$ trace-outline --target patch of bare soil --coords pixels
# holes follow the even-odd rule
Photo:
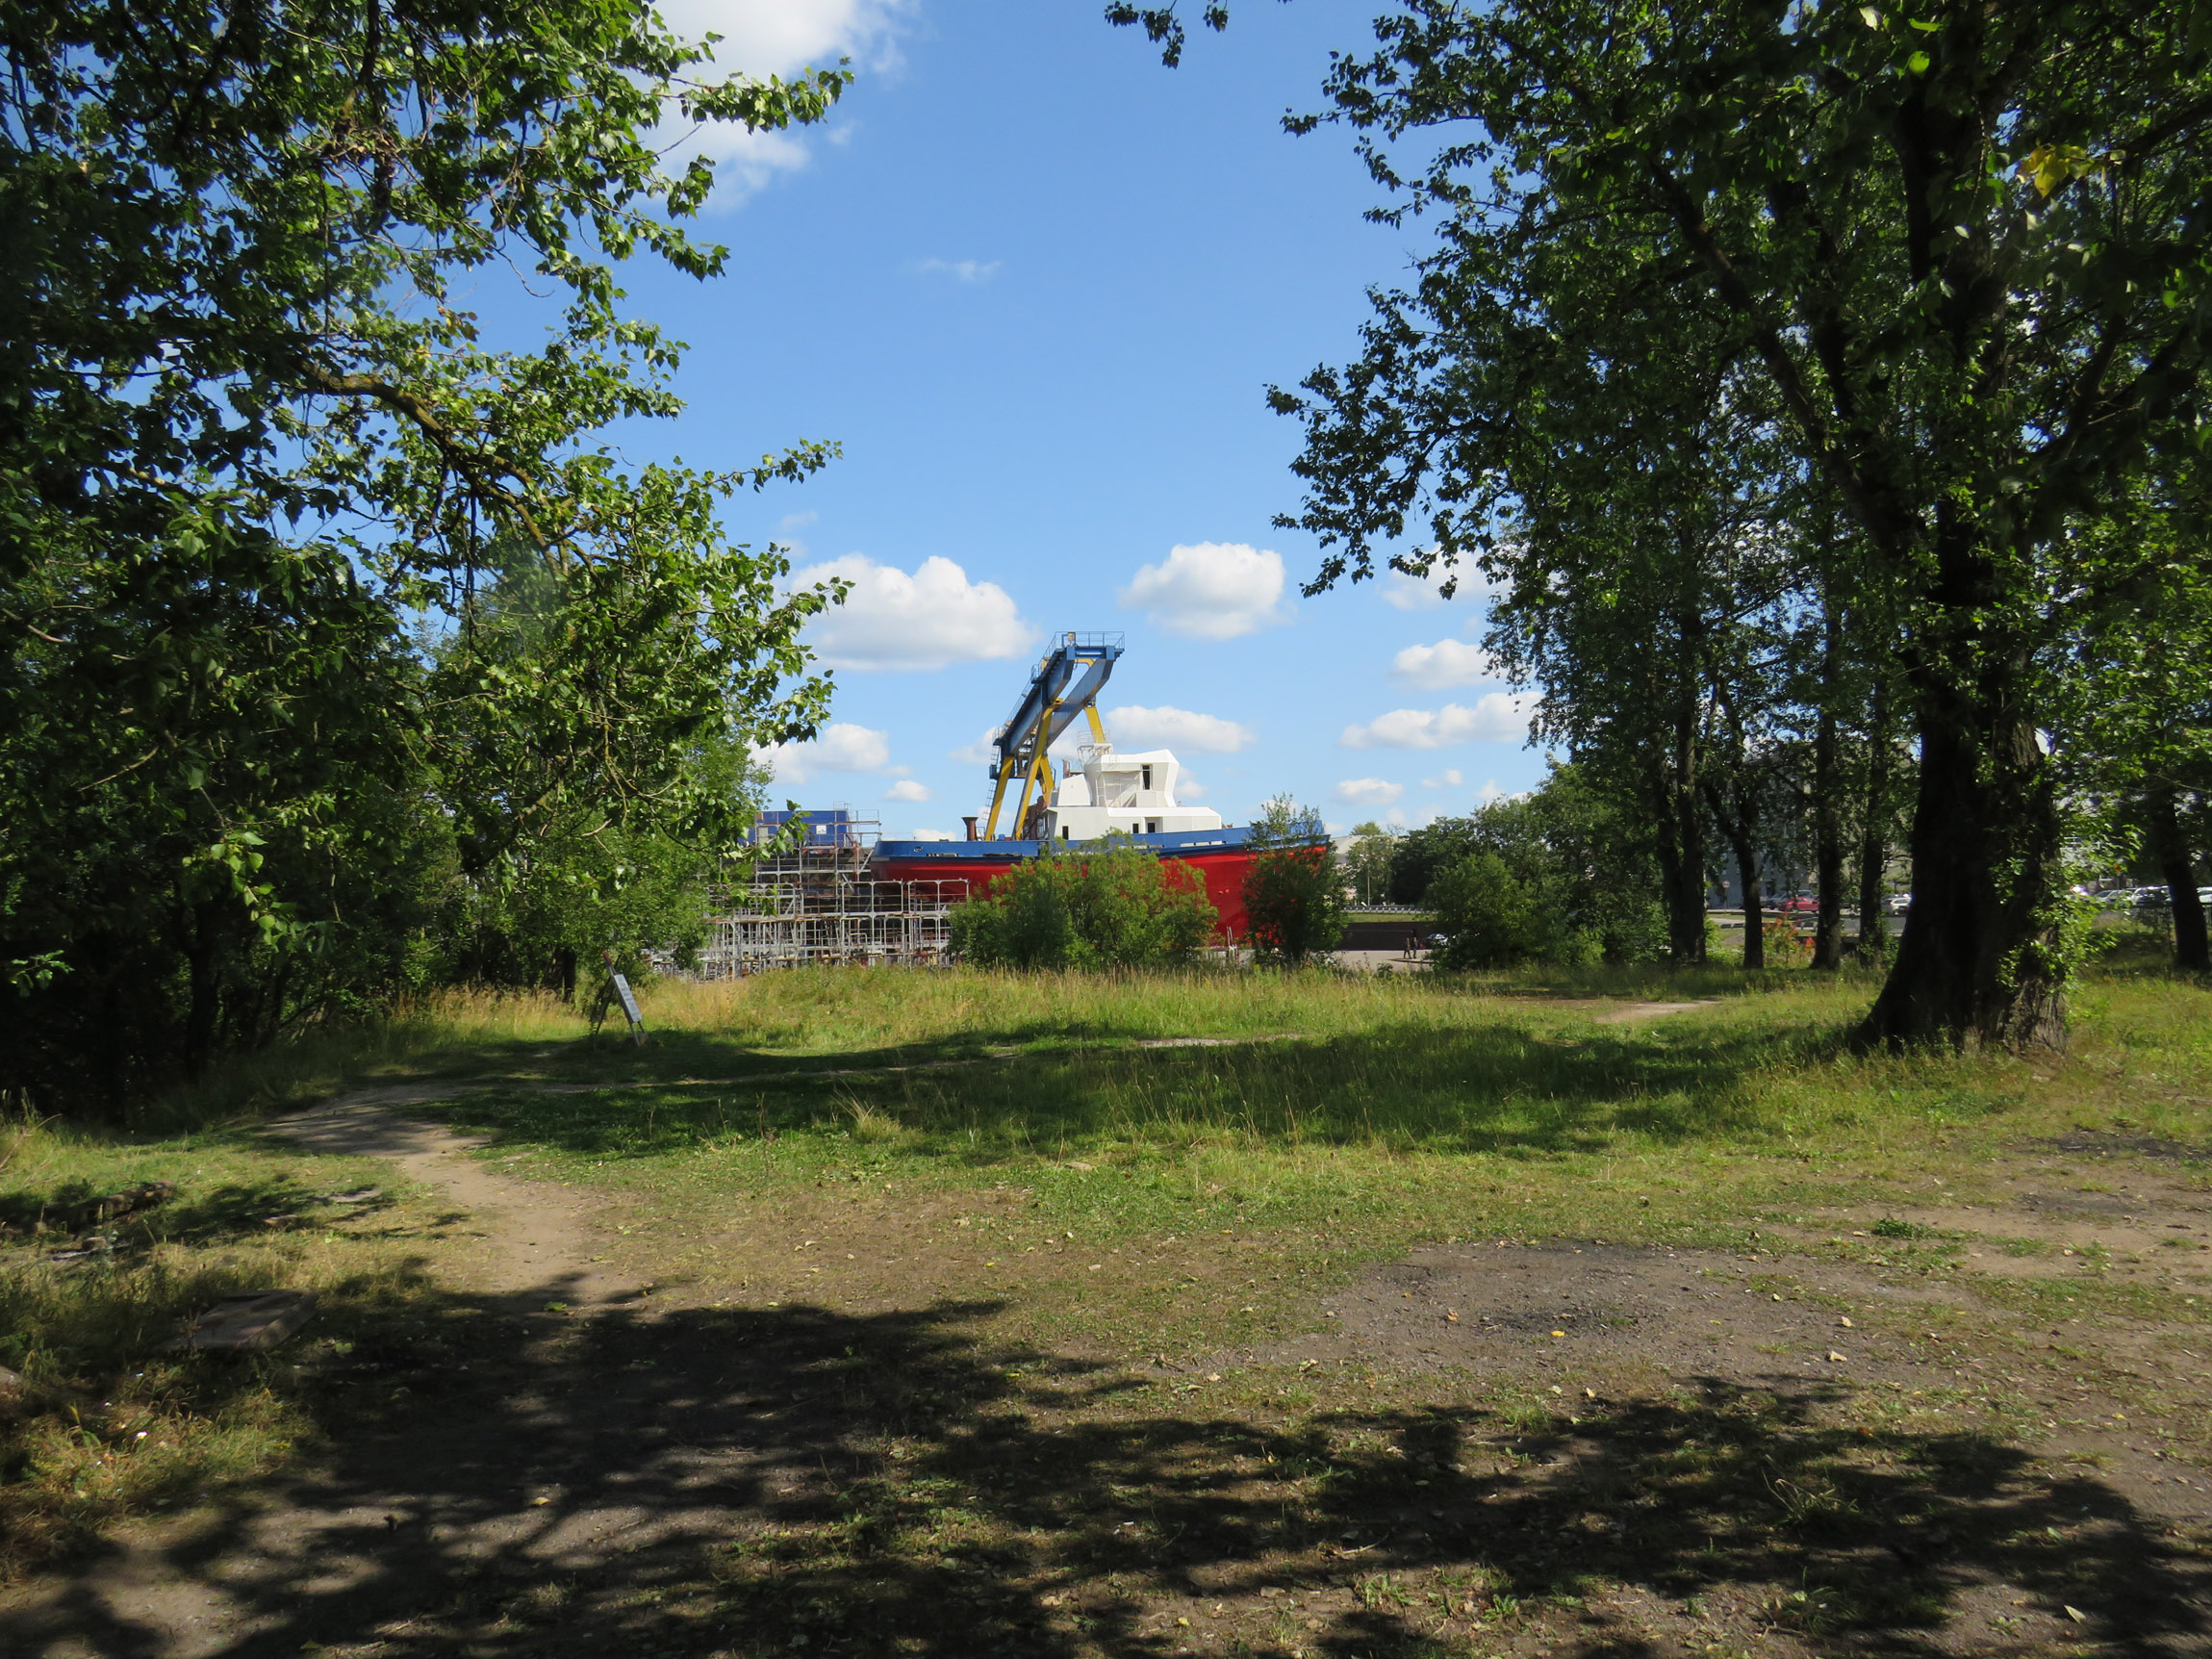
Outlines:
[[[1919,1366],[1894,1340],[1874,1338],[1869,1315],[1902,1306],[1927,1308],[1869,1277],[1843,1271],[1716,1254],[1589,1243],[1499,1243],[1426,1248],[1328,1297],[1324,1309],[1333,1330],[1248,1356],[1267,1364],[1356,1359],[1399,1370],[1464,1369],[1480,1375],[1582,1391],[1594,1379],[1631,1368],[1646,1379],[1717,1377],[1744,1387],[1838,1380],[1885,1381],[1919,1374]]]
[[[1684,1002],[1643,1001],[1630,1003],[1599,1011],[1593,1015],[1594,1023],[1605,1025],[1641,1023],[1699,1008],[1718,1006],[1717,998]]]
[[[2098,1382],[2083,1382],[2078,1346],[2093,1334],[2036,1325],[1984,1302],[1955,1279],[1901,1288],[1869,1271],[1822,1261],[1583,1243],[1500,1243],[1422,1249],[1327,1298],[1330,1332],[1208,1363],[1307,1365],[1350,1360],[1404,1372],[1454,1370],[1574,1400],[1715,1386],[1803,1398],[1879,1391],[1879,1397],[2007,1393],[2023,1427],[2060,1456],[2092,1460],[2132,1503],[2192,1522],[2212,1522],[2212,1478],[2198,1465],[2157,1443],[2148,1417],[2212,1409],[2212,1373],[2190,1344],[2200,1340],[2194,1328],[2124,1328],[2108,1319],[2096,1331]],[[2155,1377],[2131,1367],[2131,1359],[2155,1366]]]

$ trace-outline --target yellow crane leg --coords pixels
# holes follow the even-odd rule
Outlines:
[[[1001,767],[985,830],[984,839],[995,839],[999,815],[1007,782],[1007,768]]]

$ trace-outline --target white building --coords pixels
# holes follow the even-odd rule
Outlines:
[[[1120,754],[1107,744],[1080,748],[1080,767],[1064,771],[1043,818],[1042,838],[1072,841],[1093,840],[1110,832],[1156,833],[1218,830],[1224,826],[1222,815],[1208,808],[1178,804],[1175,792],[1181,766],[1167,750]]]

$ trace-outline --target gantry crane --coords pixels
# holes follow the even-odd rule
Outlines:
[[[1020,788],[1013,816],[1012,835],[1021,839],[1050,803],[1052,773],[1048,751],[1080,715],[1087,718],[1094,740],[1103,745],[1107,739],[1095,703],[1125,647],[1122,633],[1066,633],[1060,634],[1033,673],[1025,695],[994,742],[998,757],[994,766],[995,791],[983,838],[996,839],[1002,807],[1009,785],[1019,777]]]

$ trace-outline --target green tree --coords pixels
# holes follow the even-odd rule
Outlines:
[[[1249,941],[1258,959],[1294,966],[1335,948],[1343,936],[1347,912],[1343,878],[1331,838],[1317,811],[1283,796],[1268,800],[1253,822],[1252,843],[1257,855],[1246,874],[1243,890]]]
[[[1476,553],[1513,480],[1492,439],[1513,407],[1488,396],[1487,363],[1461,350],[1460,317],[1490,308],[1545,327],[1556,310],[1594,319],[1662,288],[1697,315],[1724,318],[1734,357],[1757,374],[1777,412],[1777,429],[1852,519],[1900,640],[1894,688],[1919,741],[1912,913],[1886,984],[1859,1033],[1865,1042],[2060,1043],[2069,960],[2062,855],[2068,829],[2059,771],[2037,737],[2063,702],[2068,641],[2115,614],[2150,555],[2072,533],[2111,513],[2149,456],[2193,452],[2212,329],[2204,238],[2212,232],[2212,46],[2190,7],[2095,0],[2026,9],[1941,0],[1908,12],[1840,3],[1699,5],[1420,1],[1380,20],[1378,51],[1335,62],[1331,115],[1356,127],[1375,176],[1439,217],[1440,238],[1413,291],[1381,294],[1361,361],[1279,400],[1308,420],[1303,523],[1334,547],[1315,586],[1364,573],[1418,521],[1428,544],[1416,562]],[[1116,11],[1179,48],[1173,7]],[[1516,388],[1519,402],[1547,406],[1575,390],[1538,378]]]
[[[1037,858],[1011,868],[987,892],[954,906],[951,918],[953,950],[960,958],[980,966],[1042,969],[1171,966],[1192,960],[1213,931],[1218,915],[1189,869],[1109,835],[1091,847],[1065,852],[1048,841]]]
[[[832,593],[783,593],[784,560],[727,544],[713,512],[730,491],[805,476],[831,454],[815,443],[731,472],[624,465],[598,434],[615,420],[673,414],[676,345],[621,311],[615,267],[641,250],[706,278],[726,256],[683,233],[713,183],[704,160],[663,168],[665,117],[772,128],[820,118],[846,78],[700,80],[705,48],[674,38],[646,8],[495,0],[205,7],[29,0],[0,19],[1,301],[16,323],[0,340],[0,957],[8,965],[1,1085],[55,1100],[118,1100],[319,1011],[378,995],[422,966],[423,888],[597,810],[610,826],[704,844],[733,837],[744,808],[689,778],[688,756],[715,735],[767,742],[809,733],[826,702],[797,634]],[[553,299],[540,350],[490,351],[455,295],[513,268]],[[522,560],[542,573],[541,633],[526,660],[474,650],[477,598]]]
[[[1471,819],[1446,816],[1404,832],[1393,851],[1389,895],[1396,904],[1411,906],[1426,906],[1428,888],[1444,868],[1475,849],[1477,843]]]
[[[2212,847],[2212,818],[2204,804],[2212,793],[2212,672],[2201,644],[2212,629],[2212,581],[2177,553],[2186,522],[2147,497],[2137,510],[2099,528],[2098,534],[2167,549],[2170,555],[2162,571],[2132,588],[2139,625],[2099,633],[2087,652],[2091,671],[2077,685],[2072,707],[2054,722],[2054,754],[2074,795],[2097,803],[2097,838],[2106,852],[2165,886],[2168,897],[2159,919],[2172,927],[2175,965],[2189,971],[2212,971],[2204,906],[2199,896],[2199,868]]]
[[[1359,903],[1370,905],[1382,903],[1390,897],[1393,860],[1397,850],[1398,836],[1374,821],[1355,826],[1348,861],[1348,873]]]
[[[1429,889],[1429,902],[1445,941],[1434,959],[1445,969],[1490,968],[1556,953],[1560,943],[1554,920],[1546,914],[1542,895],[1517,877],[1498,852],[1484,850],[1470,853],[1442,871]]]

